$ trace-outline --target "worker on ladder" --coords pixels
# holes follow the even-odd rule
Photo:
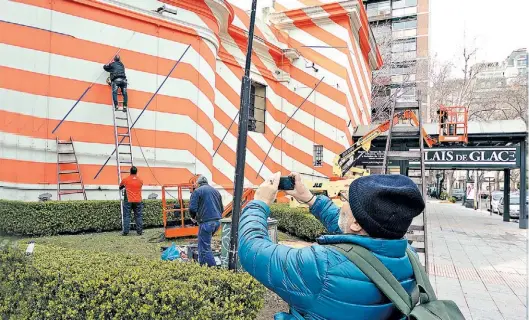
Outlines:
[[[127,91],[127,80],[125,72],[125,67],[121,60],[119,55],[114,56],[114,62],[107,64],[103,66],[104,70],[110,73],[110,78],[112,90],[112,95],[114,107],[117,112],[119,110],[118,106],[118,97],[117,99],[118,91],[118,87],[120,88],[123,96],[123,112],[127,111],[128,96]]]

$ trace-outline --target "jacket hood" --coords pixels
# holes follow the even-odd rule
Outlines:
[[[407,239],[405,238],[394,240],[374,238],[363,236],[348,234],[342,234],[338,235],[323,235],[316,240],[320,244],[352,243],[353,244],[359,245],[367,249],[376,254],[393,258],[399,258],[406,255],[406,249],[408,245]]]

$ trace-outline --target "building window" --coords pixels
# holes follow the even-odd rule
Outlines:
[[[397,9],[411,7],[416,7],[417,5],[417,0],[399,0],[393,2],[393,9]]]
[[[260,133],[265,133],[265,123],[266,101],[266,86],[262,84],[252,81],[251,88],[250,106],[249,113],[249,119],[248,130]]]
[[[322,167],[323,165],[323,146],[321,145],[314,145],[313,148],[313,163],[314,167]]]
[[[367,14],[369,18],[370,18],[387,15],[391,14],[391,6],[390,1],[384,1],[380,2],[370,3],[366,5]]]
[[[408,20],[396,22],[393,23],[392,28],[393,30],[397,30],[416,29],[417,27],[417,20],[413,19],[414,20]]]

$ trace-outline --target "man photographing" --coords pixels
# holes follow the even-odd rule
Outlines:
[[[278,189],[280,174],[278,173],[259,187],[252,202],[248,204],[242,212],[239,227],[239,258],[243,268],[268,288],[273,291],[290,305],[290,314],[283,313],[276,315],[276,319],[375,319],[379,320],[403,318],[399,311],[365,274],[343,254],[329,245],[340,244],[352,244],[365,248],[376,256],[395,277],[409,295],[416,287],[414,273],[406,252],[408,244],[404,237],[413,219],[423,211],[425,204],[417,186],[407,177],[399,175],[374,175],[356,179],[351,184],[341,210],[327,196],[314,196],[303,184],[299,174],[293,174],[295,183],[294,190],[286,192],[300,202],[308,204],[311,212],[326,228],[329,234],[316,239],[319,245],[298,249],[272,243],[267,232],[267,219],[270,213],[270,205],[274,202]]]

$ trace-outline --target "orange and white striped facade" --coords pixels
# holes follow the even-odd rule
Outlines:
[[[237,125],[233,126],[216,156],[212,156],[239,108],[241,80],[245,61],[249,15],[239,3],[252,1],[194,0],[0,0],[0,198],[36,200],[37,194],[47,190],[55,196],[57,177],[56,139],[73,138],[89,199],[117,198],[115,160],[111,160],[98,178],[94,179],[96,172],[114,148],[114,137],[110,88],[106,83],[107,73],[102,74],[102,65],[108,63],[118,49],[127,70],[130,114],[134,120],[188,45],[190,49],[133,129],[134,161],[145,184],[144,193],[159,190],[160,184],[171,184],[188,181],[193,174],[204,174],[213,184],[225,189],[233,183],[235,160]],[[256,23],[251,79],[266,85],[265,133],[249,132],[246,161],[246,185],[257,185],[273,172],[297,172],[325,176],[332,175],[332,159],[351,144],[351,135],[355,127],[370,122],[371,71],[382,64],[361,0],[343,1],[315,0],[279,0]],[[275,141],[271,152],[258,177],[257,173],[275,136],[323,75],[324,80]],[[54,135],[52,131],[84,91],[95,79],[95,84]],[[323,163],[320,168],[313,165],[313,145],[323,145]],[[178,12],[177,14],[153,12],[163,5]],[[148,168],[138,145],[142,146],[143,152],[152,171]]]

